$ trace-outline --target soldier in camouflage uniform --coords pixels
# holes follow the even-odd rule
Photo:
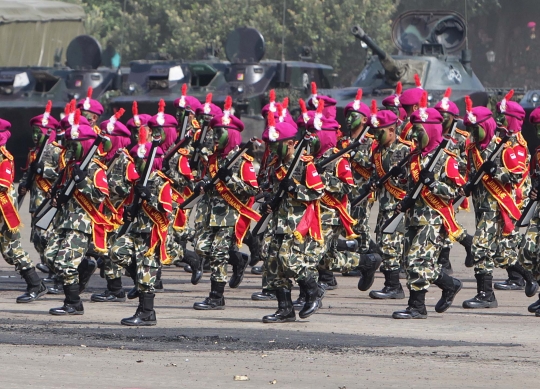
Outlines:
[[[452,129],[455,122],[459,116],[459,109],[455,103],[450,100],[451,92],[451,88],[448,88],[443,98],[433,107],[440,112],[443,117],[443,135],[448,136],[452,135],[452,142],[447,149],[456,154],[456,159],[458,163],[460,175],[462,176],[466,175],[466,147],[468,143],[468,132],[456,128],[454,134],[451,134]],[[446,239],[440,254],[438,261],[444,271],[451,275],[454,273],[450,262],[450,252],[452,245],[450,239]],[[465,248],[467,254],[465,262],[468,267],[472,267],[473,258],[472,249],[472,236],[468,234],[462,227],[463,233],[455,239]],[[468,210],[469,206],[468,199],[465,199],[460,208]],[[463,177],[460,186],[466,182]]]
[[[410,122],[410,116],[419,109],[421,97],[422,97],[424,90],[422,87],[421,82],[419,76],[415,73],[415,79],[416,87],[405,90],[399,97],[399,101],[402,107],[405,112],[405,117],[403,120],[403,122],[398,134],[402,140],[411,141],[412,129],[413,125]]]
[[[361,192],[361,188],[369,182],[373,169],[371,162],[372,149],[374,148],[374,138],[371,133],[367,133],[362,139],[362,143],[355,152],[351,154],[350,162],[355,185],[352,189],[351,194],[351,198],[356,198]],[[362,254],[367,254],[370,250],[370,233],[369,220],[371,209],[375,200],[374,194],[361,206],[355,207],[351,210],[351,216],[358,222],[353,228],[355,234],[358,235],[358,252]],[[345,136],[341,139],[340,144],[341,148],[347,147],[351,142],[357,138],[367,124],[368,118],[370,115],[370,108],[365,104],[361,104],[357,109],[351,109],[350,105],[345,108],[346,125]],[[356,96],[356,100],[360,102],[361,94]]]
[[[129,146],[128,145],[128,150],[131,150],[131,148],[138,144],[139,131],[142,126],[145,130],[145,133],[148,134],[151,132],[148,126],[148,122],[152,117],[152,115],[146,114],[139,114],[138,109],[138,104],[135,100],[132,105],[132,112],[133,116],[127,121],[126,126],[129,130],[131,134],[131,142]]]
[[[416,147],[419,152],[412,156],[409,168],[409,182],[411,189],[418,183],[425,185],[415,202],[407,195],[398,205],[397,210],[409,211],[405,221],[405,235],[404,260],[406,264],[407,284],[410,294],[407,309],[393,313],[394,319],[427,319],[427,312],[425,304],[425,295],[430,285],[435,283],[442,291],[442,295],[434,309],[440,313],[445,312],[451,305],[456,295],[462,288],[462,282],[442,272],[437,261],[445,238],[449,236],[454,238],[461,233],[460,228],[455,221],[451,199],[454,197],[457,186],[456,178],[459,172],[455,155],[450,152],[442,152],[437,163],[431,171],[426,168],[430,161],[439,150],[439,144],[443,141],[442,132],[442,117],[438,111],[427,107],[427,91],[421,99],[420,109],[411,115],[410,122],[414,125],[412,136],[416,143]]]
[[[521,243],[519,254],[519,258],[520,262],[524,268],[531,272],[538,283],[540,280],[540,244],[539,240],[540,226],[540,210],[537,204],[534,216],[531,220],[526,232]],[[534,153],[530,167],[530,174],[532,177],[532,189],[530,192],[530,201],[537,201],[539,197],[538,192],[540,185],[540,145]],[[540,107],[531,112],[529,120],[535,126],[537,138],[540,138]],[[540,294],[538,300],[528,307],[529,312],[533,313],[540,318]]]
[[[29,186],[30,194],[29,211],[32,216],[37,209],[45,199],[53,183],[58,176],[58,170],[63,169],[64,164],[61,157],[64,150],[59,144],[55,142],[56,131],[59,126],[58,121],[50,115],[50,110],[51,106],[49,101],[45,113],[35,117],[30,120],[30,125],[32,128],[32,137],[35,147],[30,151],[25,169],[18,188],[19,195],[25,195]],[[31,237],[31,241],[40,256],[41,264],[35,266],[44,272],[48,272],[52,278],[53,269],[47,265],[44,253],[47,243],[50,230],[44,231],[32,225]],[[42,147],[43,149],[41,161],[38,164],[37,157]],[[49,134],[48,140],[45,144],[45,134]],[[32,180],[31,184],[27,180]]]
[[[168,259],[167,246],[167,234],[172,208],[172,195],[170,181],[161,171],[163,158],[163,150],[158,146],[155,159],[150,167],[151,171],[146,187],[142,182],[138,181],[134,187],[134,195],[143,201],[139,205],[135,204],[125,209],[125,220],[133,222],[130,231],[116,240],[110,250],[111,260],[117,265],[124,268],[129,267],[133,260],[136,264],[136,285],[139,304],[135,313],[132,317],[122,319],[121,324],[129,326],[152,326],[157,324],[156,316],[154,308],[155,288],[160,262]],[[135,161],[138,173],[142,175],[145,169],[153,145],[148,142],[142,142],[140,136],[140,143],[131,150],[131,154]],[[155,119],[161,126],[165,120],[159,113],[150,120],[150,124]]]
[[[103,252],[107,251],[106,236],[107,232],[111,230],[112,224],[100,211],[101,204],[109,194],[106,173],[106,166],[94,158],[86,170],[81,170],[78,163],[83,159],[94,143],[98,135],[90,126],[79,124],[79,112],[77,111],[73,126],[66,132],[67,146],[71,156],[71,160],[62,175],[60,184],[65,185],[72,179],[75,183],[75,190],[72,197],[62,196],[60,190],[53,194],[53,205],[61,207],[59,214],[53,221],[54,232],[54,238],[47,247],[45,254],[49,263],[53,263],[56,273],[62,275],[65,298],[63,307],[49,309],[49,313],[53,315],[83,315],[84,309],[80,297],[79,273],[78,268],[91,243],[93,243],[96,251]]]
[[[510,100],[513,95],[513,90],[511,90],[502,101],[497,104],[497,114],[496,121],[502,137],[506,134],[510,135],[509,141],[517,161],[518,167],[515,172],[521,174],[521,178],[515,187],[516,203],[521,210],[528,201],[528,196],[531,186],[531,179],[529,174],[530,156],[526,142],[521,133],[522,124],[525,117],[525,111],[518,103]],[[519,247],[522,236],[517,229],[513,233],[507,236],[503,236],[500,242],[501,246],[505,248],[501,253],[502,256],[508,258],[507,263],[501,263],[500,267],[505,269],[508,274],[508,279],[503,282],[495,283],[494,288],[500,290],[521,290],[525,289],[526,295],[530,297],[536,293],[537,285],[532,274],[524,268],[518,260]]]
[[[403,267],[403,242],[405,230],[403,220],[393,234],[383,234],[382,227],[393,215],[397,204],[405,197],[408,183],[405,169],[396,165],[411,154],[411,145],[407,142],[402,140],[397,134],[398,118],[392,111],[386,110],[371,117],[370,125],[376,130],[375,137],[378,146],[373,150],[372,161],[374,167],[371,182],[371,191],[378,191],[379,205],[379,211],[377,219],[376,236],[377,245],[382,249],[383,259],[381,269],[385,277],[384,289],[370,291],[369,296],[374,299],[404,299],[405,295],[399,279],[400,267]],[[389,172],[392,177],[385,183],[377,187],[375,183]]]
[[[503,237],[515,233],[514,223],[520,216],[520,211],[515,201],[515,186],[522,177],[513,149],[507,144],[495,162],[487,160],[501,140],[494,135],[497,125],[490,110],[484,107],[478,107],[472,108],[472,103],[468,98],[467,103],[467,112],[464,121],[471,135],[471,144],[467,147],[469,177],[473,177],[479,169],[483,169],[485,173],[481,183],[475,187],[470,182],[459,190],[461,195],[467,195],[471,194],[476,214],[476,225],[477,229],[473,241],[473,251],[475,263],[475,277],[477,281],[477,295],[473,298],[463,302],[463,308],[496,308],[498,304],[492,287],[493,269],[497,266],[506,266],[511,259],[502,255],[510,249],[515,251],[515,247],[504,247],[500,243]],[[505,242],[515,242],[511,239]]]
[[[236,256],[245,235],[249,229],[250,220],[258,220],[259,215],[250,208],[254,202],[253,196],[258,192],[258,185],[256,175],[252,164],[253,158],[246,154],[233,166],[225,167],[229,160],[235,155],[241,142],[241,132],[244,128],[244,124],[228,110],[227,104],[223,115],[215,116],[210,123],[213,133],[215,147],[214,154],[209,158],[208,167],[209,176],[219,178],[214,187],[210,188],[202,181],[195,190],[204,193],[210,210],[208,223],[196,238],[195,249],[199,256],[210,261],[212,271],[211,278],[211,290],[209,296],[204,301],[193,304],[194,309],[205,310],[224,309],[225,301],[223,296],[225,285],[227,281],[227,262],[229,257]],[[234,287],[238,286],[239,275],[236,271],[230,281],[230,286]]]
[[[182,210],[177,206],[192,194],[195,185],[194,176],[190,164],[190,160],[193,155],[193,147],[187,144],[184,147],[179,149],[169,160],[165,170],[168,177],[172,180],[173,200],[173,223],[171,223],[168,239],[175,241],[177,251],[173,257],[172,263],[177,264],[182,261],[188,261],[189,256],[185,256],[187,241],[193,237],[194,232],[188,224],[191,210]],[[175,100],[174,104],[177,109],[176,113],[176,117],[179,124],[178,131],[178,141],[180,141],[182,127],[185,119],[187,119],[184,137],[191,136],[192,138],[200,135],[200,126],[195,116],[196,110],[202,106],[196,98],[186,95],[187,84],[182,87],[182,96]],[[196,285],[202,277],[202,269],[198,270],[198,263],[196,263],[195,271],[192,271],[192,284]],[[175,146],[171,146],[166,154],[170,153]]]
[[[300,312],[300,318],[306,318],[315,313],[324,294],[324,290],[317,283],[318,273],[316,267],[319,259],[313,253],[321,250],[324,243],[320,223],[319,205],[318,201],[323,194],[324,186],[313,162],[313,157],[305,155],[301,157],[297,168],[290,179],[286,177],[287,171],[291,166],[295,153],[297,129],[289,123],[283,122],[270,127],[268,131],[268,137],[271,144],[271,152],[279,157],[281,164],[275,170],[276,179],[279,183],[280,190],[284,190],[286,194],[279,205],[273,201],[264,204],[261,213],[275,212],[275,235],[270,244],[268,256],[277,256],[277,274],[273,281],[273,285],[278,301],[278,310],[273,314],[264,316],[262,320],[266,323],[277,323],[297,320],[291,298],[292,278],[296,280],[306,295],[306,301]],[[320,115],[317,120],[322,119]]]
[[[109,197],[105,201],[105,213],[115,225],[115,231],[109,234],[109,245],[112,246],[116,240],[116,233],[123,221],[124,207],[130,206],[132,199],[132,189],[139,176],[136,170],[134,160],[127,149],[131,142],[131,134],[129,129],[118,120],[120,116],[116,115],[101,123],[100,127],[104,136],[103,149],[106,153],[104,161],[108,167],[108,177]],[[105,280],[106,278],[107,288],[103,293],[96,293],[91,296],[91,301],[98,302],[122,302],[126,300],[126,295],[122,287],[122,275],[121,268],[111,260],[110,255],[102,255]],[[129,272],[133,277],[136,287],[136,268],[132,262]]]
[[[5,146],[11,135],[10,129],[12,124],[6,120],[0,119],[0,207],[1,211],[0,222],[0,250],[4,259],[9,265],[14,265],[16,270],[25,281],[27,285],[27,291],[16,299],[16,303],[29,303],[39,298],[47,293],[47,289],[36,272],[35,267],[28,254],[23,249],[20,241],[21,237],[19,230],[22,226],[20,217],[15,204],[17,196],[13,183],[15,172],[15,168],[12,155],[8,152]]]

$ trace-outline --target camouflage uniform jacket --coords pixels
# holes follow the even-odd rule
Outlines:
[[[448,203],[452,199],[455,197],[458,185],[455,173],[459,174],[455,155],[451,155],[444,152],[433,170],[436,184],[431,190],[430,188],[431,193]],[[439,225],[443,224],[443,220],[439,213],[429,206],[420,194],[417,199],[411,211],[409,211],[409,216],[407,224],[411,226],[426,225]],[[425,156],[420,156],[421,164],[422,169],[426,167],[433,156],[436,150],[434,150]],[[410,173],[409,176],[409,191],[414,187],[415,183]],[[454,172],[451,177],[447,174],[450,170]]]
[[[507,145],[496,162],[497,168],[493,178],[498,181],[510,190],[515,197],[515,186],[522,178],[522,173],[516,173],[513,165],[508,165],[508,161],[516,160],[515,155],[512,148]],[[482,183],[476,186],[472,192],[472,196],[474,207],[476,212],[481,212],[498,211],[499,207],[497,200],[491,195]],[[467,147],[467,157],[468,177],[472,178],[476,173],[476,168],[473,162],[473,152],[477,145],[473,143]],[[489,157],[500,141],[499,138],[494,137],[487,147],[483,150],[480,150],[480,155],[484,161]]]
[[[330,165],[326,167],[325,171],[321,175],[322,182],[325,186],[325,192],[337,200],[341,202],[343,198],[349,194],[355,186],[353,178],[352,179],[351,168],[348,159],[348,155],[345,154],[345,157],[339,158]],[[341,225],[341,221],[338,211],[326,205],[321,200],[320,204],[321,218],[321,225]],[[330,149],[321,156],[317,162],[321,161],[339,150],[335,149]],[[349,211],[349,204],[347,207],[347,211]]]
[[[351,189],[352,196],[355,197],[359,195],[362,186],[369,182],[373,170],[373,166],[371,161],[372,151],[375,146],[375,141],[373,136],[369,134],[366,134],[361,145],[357,149],[350,152],[350,159],[349,159],[354,180],[356,186]],[[343,147],[347,147],[350,141],[350,140],[342,141]]]
[[[144,200],[146,205],[151,207],[168,217],[172,210],[172,197],[170,183],[171,182],[161,171],[153,171],[150,175],[146,186],[150,192],[150,196],[148,199]],[[137,220],[133,223],[131,231],[139,234],[146,233],[151,234],[154,223],[141,206],[137,215],[136,214]]]
[[[41,177],[47,180],[52,185],[58,177],[58,172],[63,167],[64,163],[60,164],[60,160],[63,156],[64,149],[55,142],[46,144],[42,155],[42,160],[44,167]],[[34,180],[30,189],[30,195],[29,212],[33,214],[46,198],[46,193],[41,190],[35,179]],[[39,150],[35,148],[30,151],[27,161],[27,164],[20,182],[26,182],[27,178],[30,174],[30,165],[35,159]]]
[[[396,141],[387,147],[378,147],[374,150],[372,159],[374,166],[371,182],[374,182],[383,177],[376,170],[375,160],[380,154],[382,163],[382,167],[385,173],[389,172],[391,168],[395,166],[404,158],[409,155],[411,151],[408,145],[399,139],[396,140]],[[400,200],[393,194],[389,192],[384,184],[381,189],[378,190],[379,206],[379,212],[387,212],[394,211]],[[405,192],[407,191],[408,181],[407,176],[400,178],[391,177],[388,181],[388,184]],[[367,185],[364,189],[368,189]]]
[[[101,209],[101,205],[104,201],[106,196],[108,196],[108,186],[106,172],[107,167],[96,159],[93,159],[88,168],[86,178],[76,185],[76,189],[92,203],[96,209]],[[62,205],[60,215],[54,219],[55,229],[63,229],[79,231],[88,235],[92,235],[92,222],[90,217],[75,198],[72,196],[66,203]],[[71,164],[64,170],[63,183],[65,184],[71,179],[71,175],[73,164]]]
[[[183,189],[188,187],[191,192],[194,190],[195,184],[189,164],[189,158],[192,152],[192,150],[182,148],[177,151],[171,158],[169,161],[170,170],[167,172],[167,176],[172,180],[171,186],[175,189],[181,193],[185,190]]]
[[[18,214],[16,207],[17,192],[14,187],[13,183],[15,176],[15,167],[13,157],[5,147],[6,146],[0,146],[0,191],[7,192],[13,206],[14,211]],[[0,212],[0,230],[2,230],[5,224],[5,220]]]
[[[323,194],[324,190],[320,189],[310,188],[306,180],[306,169],[309,158],[303,158],[300,164],[293,174],[293,178],[296,182],[298,191],[293,195],[288,193],[281,203],[277,213],[278,213],[276,229],[276,234],[293,234],[306,211],[307,207],[306,202],[316,201],[320,199]],[[283,165],[285,172],[289,167],[292,160]]]
[[[108,184],[110,193],[109,196],[112,204],[117,209],[122,205],[128,205],[125,201],[129,196],[132,190],[133,185],[139,176],[136,170],[133,158],[129,154],[126,149],[117,150],[117,155],[109,167],[107,173]]]
[[[235,197],[244,204],[247,204],[258,191],[258,183],[252,163],[252,158],[244,154],[243,158],[230,168],[233,173],[230,179],[225,184]],[[240,214],[237,210],[227,203],[214,187],[208,194],[210,210],[210,216],[209,227],[231,227],[235,226]],[[218,169],[223,166],[235,155],[240,147],[236,147],[224,158],[218,161]]]

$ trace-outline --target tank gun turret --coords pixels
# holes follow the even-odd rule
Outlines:
[[[365,32],[359,25],[356,25],[351,28],[351,33],[358,39],[367,45],[379,59],[385,71],[385,77],[387,82],[391,85],[395,85],[405,76],[408,71],[409,66],[393,58],[378,46]]]

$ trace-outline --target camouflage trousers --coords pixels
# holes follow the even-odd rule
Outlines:
[[[101,260],[102,258],[104,269],[103,267],[105,278],[108,280],[117,279],[122,277],[122,268],[117,264],[112,261],[110,256],[110,252],[105,255],[100,256]],[[108,247],[112,247],[117,240],[117,236],[118,230],[116,230],[108,235]]]
[[[150,239],[151,235],[148,233],[128,233],[117,239],[112,246],[109,253],[111,261],[120,268],[127,268],[135,259],[137,267],[137,291],[144,293],[150,293],[154,292],[154,285],[156,281],[156,277],[160,266],[159,255],[159,248],[151,255],[146,255],[150,247]]]
[[[64,285],[74,284],[79,282],[79,278],[78,267],[88,250],[92,237],[88,234],[75,230],[59,229],[54,231],[53,239],[49,241],[49,243],[45,251],[45,255],[48,263],[52,265],[56,274],[62,276]]]
[[[418,226],[407,226],[404,238],[404,261],[406,266],[407,280],[407,285],[410,290],[420,291],[421,290],[427,290],[432,283],[439,277],[441,271],[440,266],[437,261],[445,239],[447,234],[442,225],[418,225]]]
[[[318,281],[318,275],[317,266],[320,258],[321,246],[323,246],[306,235],[303,242],[297,241],[292,235],[278,234],[274,234],[269,250],[269,255],[273,255],[277,257],[277,275],[270,289],[276,289],[281,288],[292,289],[292,283],[291,278],[297,281],[306,279],[310,277]]]
[[[200,257],[210,261],[210,266],[212,271],[211,280],[218,282],[227,282],[227,263],[230,255],[229,252],[238,250],[235,242],[236,238],[234,232],[234,227],[206,227],[196,238],[196,242],[194,243],[195,251]]]
[[[371,211],[373,204],[374,203],[370,201],[366,201],[361,205],[354,207],[351,211],[351,216],[359,222],[353,227],[353,231],[359,236],[357,239],[359,246],[358,252],[365,253],[369,252],[369,244],[371,239],[370,234],[369,220]]]
[[[395,211],[389,210],[391,211],[380,211],[377,218],[376,233],[376,242],[382,253],[382,257],[383,261],[380,270],[383,271],[395,271],[399,269],[403,261],[404,239],[404,221],[402,220],[395,232],[392,234],[384,234],[382,231],[382,227],[393,215]]]
[[[323,225],[324,242],[325,242],[326,249],[319,261],[319,268],[332,271],[333,272],[348,272],[358,267],[360,259],[360,255],[356,252],[342,251],[337,251],[337,245],[339,237],[345,233],[344,228],[340,225],[329,226]]]
[[[475,274],[492,274],[495,267],[505,268],[516,263],[518,259],[518,248],[520,236],[518,231],[514,230],[510,235],[504,237],[502,228],[503,222],[499,211],[491,211],[489,212],[476,212],[476,231],[473,240],[472,247],[475,263]]]
[[[534,217],[530,222],[530,224],[526,232],[523,236],[520,246],[519,253],[519,260],[525,269],[531,271],[536,280],[540,282],[540,243],[539,239],[540,227],[540,218]]]
[[[263,261],[262,286],[263,289],[274,289],[273,285],[277,276],[278,270],[278,252],[274,251],[270,252],[271,248],[276,248],[272,244],[274,237],[273,233],[268,229],[264,236],[263,243],[261,249],[261,258]]]
[[[0,250],[5,261],[10,265],[14,265],[17,272],[33,268],[35,267],[27,252],[23,250],[21,243],[21,236],[19,231],[10,231],[4,226],[0,232]]]
[[[188,240],[193,238],[194,233],[193,229],[189,227],[188,222],[184,228],[176,230],[173,226],[174,219],[178,209],[176,208],[173,212],[170,225],[169,226],[167,240],[167,250],[170,260],[168,263],[162,263],[165,265],[169,265],[175,262],[183,261],[182,260],[185,254],[184,250]],[[186,218],[189,221],[191,209],[187,209],[189,210],[185,210]]]
[[[52,227],[46,230],[43,230],[34,226],[33,226],[31,230],[30,240],[34,247],[40,257],[40,263],[47,264],[45,253],[46,246],[52,231]]]

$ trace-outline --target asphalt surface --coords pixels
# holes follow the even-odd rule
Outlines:
[[[407,300],[376,301],[357,289],[357,278],[337,276],[338,288],[327,292],[322,309],[308,319],[280,325],[262,324],[261,317],[276,310],[276,302],[251,301],[250,295],[261,288],[260,277],[248,273],[238,289],[226,289],[226,309],[221,311],[194,311],[191,305],[207,296],[210,286],[208,273],[196,287],[190,284],[190,274],[177,267],[165,268],[163,274],[165,292],[156,296],[157,327],[133,328],[121,326],[120,320],[135,313],[137,301],[118,303],[91,303],[89,294],[104,291],[106,284],[96,273],[82,297],[85,309],[84,316],[56,317],[48,314],[49,308],[62,305],[63,295],[47,295],[32,304],[16,304],[14,299],[26,289],[24,283],[6,262],[0,263],[0,361],[4,367],[6,387],[171,388],[190,384],[194,387],[259,387],[263,385],[292,388],[297,387],[351,388],[363,386],[376,387],[419,387],[435,384],[440,387],[505,387],[534,383],[540,354],[540,319],[527,311],[527,306],[538,298],[526,298],[523,291],[496,291],[499,309],[467,310],[461,308],[461,302],[476,295],[476,287],[472,269],[464,268],[464,249],[458,244],[452,249],[451,258],[456,276],[465,283],[452,308],[442,315],[433,311],[441,292],[434,285],[427,294],[428,320],[392,320],[392,312],[406,307]],[[96,380],[93,374],[78,374],[65,366],[91,366],[97,376],[108,377],[105,381]],[[29,227],[23,227],[23,245],[37,263],[38,256],[29,242]],[[457,217],[469,231],[473,231],[473,213],[462,213]],[[381,273],[377,273],[373,288],[380,289],[384,281]],[[233,375],[248,375],[249,382],[234,381]],[[496,281],[506,279],[506,271],[496,270]],[[123,276],[126,292],[132,287],[132,280]],[[30,225],[27,213],[23,212],[23,223]],[[372,226],[376,215],[375,207],[372,214]],[[50,376],[63,378],[50,381]],[[293,298],[299,293],[295,287]],[[153,374],[164,379],[151,378]],[[30,373],[33,379],[24,378]]]

